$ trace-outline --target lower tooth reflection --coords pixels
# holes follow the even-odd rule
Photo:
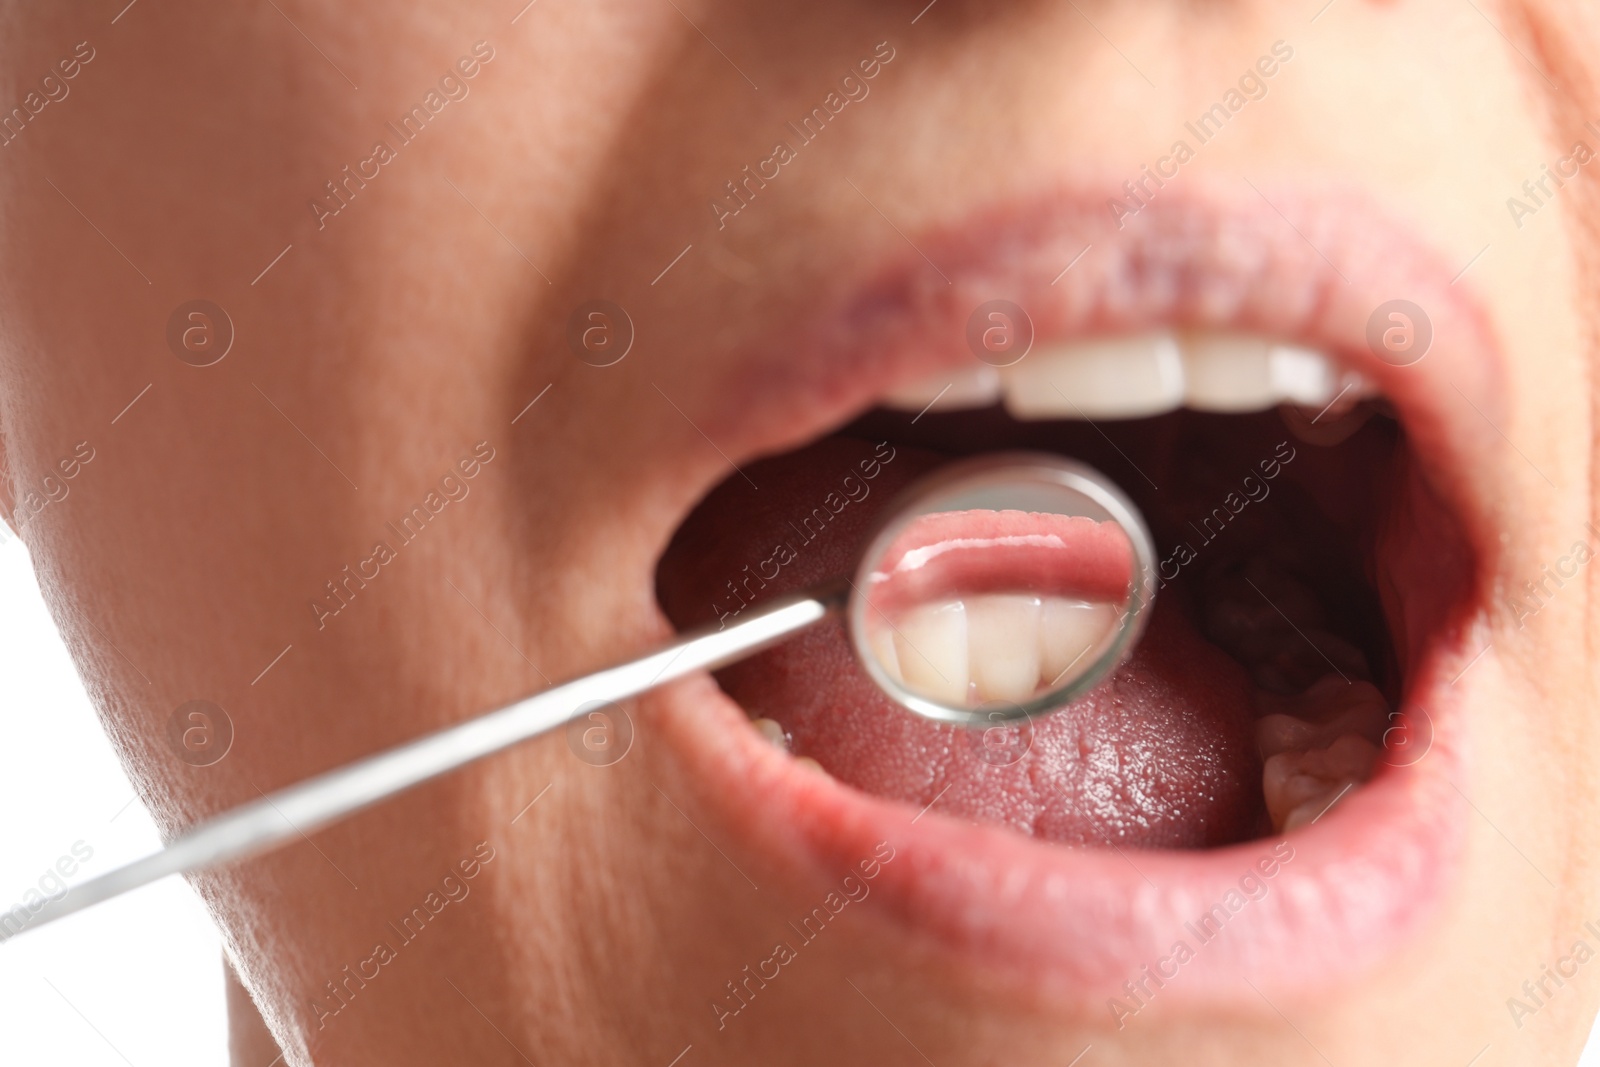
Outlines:
[[[895,626],[897,637],[895,644],[898,662],[904,681],[909,687],[934,699],[959,706],[968,702],[969,663],[967,618],[964,602],[957,600],[942,603],[917,605],[906,611]]]
[[[1031,696],[1037,687],[1040,661],[1039,636],[1042,604],[1039,597],[1008,595],[980,595],[965,600],[968,628],[968,654],[971,678],[979,702],[996,699],[1020,700]]]
[[[1053,685],[1057,679],[1083,662],[1096,647],[1103,643],[1118,622],[1118,610],[1112,604],[1044,597],[1040,640],[1042,681],[1046,685]]]
[[[1088,692],[1129,654],[1143,631],[1143,613],[1154,597],[1154,549],[1137,509],[1103,475],[1070,459],[1041,453],[998,453],[952,463],[904,491],[895,503],[900,510],[879,528],[863,550],[847,607],[848,625],[856,652],[891,699],[927,718],[973,727],[1050,714]]]
[[[891,678],[932,699],[970,706],[994,700],[1021,701],[1056,687],[1063,677],[1092,657],[1119,623],[1117,607],[1107,603],[1021,594],[979,594],[910,607],[875,628],[869,640],[878,662]]]
[[[900,667],[896,646],[897,641],[895,632],[888,625],[876,624],[871,627],[869,638],[870,651],[875,660],[892,680],[898,683],[904,683],[904,675]]]

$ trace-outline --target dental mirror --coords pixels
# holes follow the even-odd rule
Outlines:
[[[853,582],[847,622],[858,658],[878,686],[909,710],[939,721],[972,726],[1036,717],[1059,709],[1102,681],[1138,641],[1154,591],[1153,545],[1135,506],[1102,476],[1087,466],[1049,454],[992,454],[952,465],[913,485],[895,501],[891,516],[870,539]]]
[[[640,657],[564,683],[233,808],[178,835],[161,851],[68,889],[65,895],[0,915],[0,941],[165,877],[254,856],[300,838],[409,788],[578,719],[596,706],[638,695],[700,670],[714,670],[754,655],[842,611],[862,667],[885,693],[912,712],[943,722],[978,728],[1058,711],[1102,681],[1133,650],[1155,592],[1153,547],[1147,528],[1133,504],[1104,476],[1075,461],[1040,453],[1011,453],[958,461],[914,483],[894,500],[867,543],[855,575],[754,607],[733,625],[691,633]]]

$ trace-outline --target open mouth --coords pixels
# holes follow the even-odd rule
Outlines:
[[[1214,254],[1170,249],[1179,275],[1113,279],[1168,294],[1144,310],[1051,315],[1028,356],[1002,369],[943,353],[895,361],[878,387],[824,434],[744,465],[688,513],[659,562],[658,601],[678,628],[731,621],[760,602],[852,572],[875,519],[905,484],[960,457],[1022,449],[1066,455],[1108,474],[1139,505],[1155,538],[1159,593],[1144,639],[1111,678],[1057,715],[983,731],[921,719],[888,700],[857,662],[842,623],[828,622],[777,648],[718,672],[716,682],[747,716],[746,738],[768,756],[741,752],[729,790],[803,827],[807,853],[845,867],[877,835],[916,857],[886,879],[897,916],[961,952],[1085,989],[1115,991],[1142,968],[1176,975],[1175,949],[1247,909],[1257,914],[1206,954],[1205,970],[1312,980],[1376,959],[1398,932],[1414,927],[1448,884],[1461,832],[1453,776],[1462,747],[1453,676],[1470,657],[1482,562],[1472,522],[1460,514],[1454,418],[1419,372],[1358,351],[1365,323],[1320,307],[1320,318],[1209,308],[1202,298],[1228,270]],[[1027,692],[1107,627],[1093,595],[1029,596],[998,591],[949,595],[898,634],[955,694],[1006,699]],[[1201,213],[1208,223],[1270,247],[1249,269],[1263,272],[1292,259],[1305,285],[1334,287],[1327,270],[1250,219]],[[1035,298],[1092,305],[1098,278],[1063,298],[1039,289]],[[1476,335],[1441,308],[1440,337]],[[1173,225],[1194,228],[1193,205],[1174,207]],[[749,825],[752,839],[793,836]],[[1173,298],[1178,281],[1200,295]],[[1379,304],[1350,295],[1351,310]],[[1407,278],[1432,277],[1409,261]]]
[[[922,411],[948,378],[897,399],[906,412],[877,408],[835,435],[753,466],[722,484],[687,518],[661,562],[659,592],[668,616],[682,628],[736,616],[749,607],[852,570],[871,524],[900,485],[961,455],[1022,448],[1061,453],[1121,474],[1162,547],[1156,612],[1146,639],[1112,679],[1062,712],[998,737],[922,720],[882,695],[859,667],[840,621],[718,673],[719,683],[780,746],[863,792],[1048,839],[1078,846],[1203,847],[1246,840],[1316,821],[1371,776],[1403,683],[1376,590],[1406,447],[1395,420],[1378,412],[1359,378],[1343,382],[1330,360],[1295,350],[1300,365],[1316,361],[1319,390],[1279,414],[1269,345],[1235,337],[1228,352],[1216,340],[1155,335],[1123,341],[1127,363],[1186,350],[1206,355],[1177,361],[1172,376],[1198,378],[1204,387],[1170,394],[1175,410],[1138,419],[1077,419],[1081,408],[1149,407],[1137,373],[1108,375],[1098,396],[1071,385],[1107,347],[1069,344],[1032,354],[1027,374],[992,372],[994,392],[967,390],[956,412]],[[938,594],[895,626],[889,660],[955,699],[1022,699],[1084,651],[1086,631],[1105,631],[1105,601],[1069,596]],[[994,573],[1047,561],[988,558],[977,565]],[[1401,533],[1437,539],[1436,529]]]

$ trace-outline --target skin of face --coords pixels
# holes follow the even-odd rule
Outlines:
[[[559,732],[417,789],[275,854],[197,877],[236,970],[289,1063],[662,1063],[772,1063],[1067,1063],[1088,1044],[1095,1064],[1243,1063],[1551,1064],[1576,1061],[1600,993],[1587,969],[1515,1023],[1506,1005],[1600,915],[1600,795],[1593,776],[1594,573],[1586,573],[1534,617],[1516,620],[1502,601],[1563,551],[1592,516],[1594,288],[1599,206],[1587,171],[1516,224],[1505,202],[1581,139],[1598,148],[1600,19],[1578,1],[1270,3],[890,4],[834,1],[794,7],[620,0],[488,4],[110,3],[0,6],[1,107],[64,84],[0,149],[0,429],[8,517],[21,526],[52,610],[124,763],[165,831],[606,663],[670,635],[652,594],[655,560],[692,504],[736,464],[811,436],[706,440],[716,398],[753,350],[938,224],[1067,182],[1121,185],[1278,40],[1295,49],[1262,98],[1183,170],[1191,188],[1347,197],[1393,219],[1463,273],[1506,358],[1498,461],[1475,475],[1497,493],[1499,542],[1478,626],[1489,649],[1463,682],[1470,818],[1462,871],[1435,916],[1377,967],[1310,992],[1210,1005],[1174,998],[1117,1032],[1099,1001],[1014,996],[928,947],[916,929],[861,907],[725,1028],[707,1004],[830,884],[732,846],[691,757],[696,722],[738,719],[705,678],[629,703],[633,746],[613,767],[585,764]],[[722,226],[708,202],[881,41],[895,54],[839,122]],[[624,361],[601,369],[576,360],[564,338],[573,308],[595,298],[623,305],[637,335]],[[227,757],[204,768],[173,758],[167,720],[190,699],[221,705],[235,730]],[[168,323],[196,298],[224,308],[234,336],[221,361],[198,367],[175,356]],[[92,452],[58,501],[27,503],[83,441]],[[408,143],[390,127],[433,90],[443,102]],[[431,521],[409,542],[388,527],[420,505]],[[430,921],[408,942],[393,931],[419,905]]]

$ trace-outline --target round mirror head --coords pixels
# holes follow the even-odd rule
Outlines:
[[[1153,543],[1139,511],[1107,478],[1085,465],[1046,453],[990,454],[950,465],[907,487],[869,542],[853,583],[847,618],[856,653],[878,685],[909,710],[936,720],[974,726],[1038,717],[1058,710],[1104,680],[1129,654],[1141,634],[1155,592]]]

